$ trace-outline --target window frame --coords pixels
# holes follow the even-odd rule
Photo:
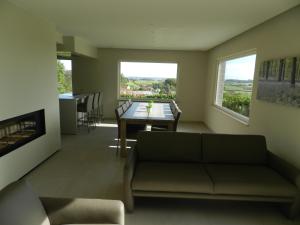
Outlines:
[[[214,88],[214,92],[212,104],[216,109],[234,119],[242,123],[242,124],[249,125],[251,113],[251,109],[253,96],[254,92],[254,85],[255,77],[257,66],[256,67],[257,61],[257,49],[252,49],[244,51],[225,56],[217,58],[216,64],[215,69],[216,67],[215,83]],[[249,117],[243,115],[230,109],[223,106],[218,105],[217,102],[218,89],[219,79],[220,65],[225,62],[228,61],[236,59],[246,57],[251,55],[256,55],[253,78],[251,97],[249,109]],[[222,93],[224,93],[224,89],[223,87]]]
[[[125,60],[118,60],[117,83],[117,100],[120,101],[128,100],[128,98],[120,96],[120,84],[121,66],[121,62],[128,62],[147,63],[170,63],[177,64],[177,68],[176,85],[176,97],[172,100],[176,100],[178,96],[178,92],[179,88],[178,89],[179,83],[179,74],[180,68],[179,70],[180,65],[179,62],[175,61],[163,61],[145,60],[129,60],[123,59]],[[169,102],[170,100],[171,99],[166,99],[148,98],[142,98],[144,99],[136,98],[131,98],[132,100],[137,101],[152,101],[150,100],[157,102]]]

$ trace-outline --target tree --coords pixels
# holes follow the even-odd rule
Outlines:
[[[249,116],[249,110],[251,97],[246,95],[240,94],[233,94],[225,92],[224,91],[222,106],[227,108],[231,110],[241,114],[245,116]]]
[[[72,76],[71,71],[66,71],[64,66],[58,59],[57,64],[57,74],[58,86],[58,90],[60,94],[70,92],[72,92]]]
[[[123,75],[122,73],[120,76],[120,80],[121,84],[127,84],[129,81],[130,80]]]
[[[61,62],[57,61],[57,73],[58,85],[58,89],[59,93],[64,93],[66,92],[65,83],[65,70],[64,66]]]
[[[166,94],[171,94],[171,92],[176,90],[176,80],[174,79],[169,78],[165,80],[164,83],[163,89]]]
[[[69,69],[69,71],[65,71],[65,88],[66,90],[64,91],[68,92],[72,92],[72,73]]]
[[[176,87],[176,80],[171,78],[169,78],[164,81],[165,85],[169,85],[171,87]]]
[[[154,90],[159,89],[163,88],[162,87],[162,84],[157,82],[156,82],[152,84],[152,86]]]

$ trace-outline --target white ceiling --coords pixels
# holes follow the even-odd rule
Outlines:
[[[33,13],[46,18],[56,24],[58,31],[65,35],[72,35],[84,38],[97,47],[116,48],[149,49],[188,50],[207,50],[275,16],[299,4],[300,0],[9,0],[19,6],[24,8]]]

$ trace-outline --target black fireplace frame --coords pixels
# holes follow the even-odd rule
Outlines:
[[[0,157],[5,155],[36,139],[40,137],[41,136],[46,134],[45,114],[45,109],[41,109],[36,111],[18,116],[1,121],[0,122],[0,126],[5,126],[5,124],[11,124],[16,123],[23,120],[27,118],[33,118],[35,119],[36,127],[36,132],[30,136],[16,142],[17,143],[11,144],[1,149],[0,150]]]

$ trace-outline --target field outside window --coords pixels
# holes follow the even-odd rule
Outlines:
[[[177,70],[177,63],[164,63],[142,62],[120,62],[120,79],[119,94],[120,98],[145,99],[176,99]]]
[[[235,116],[237,115],[240,119],[248,120],[250,112],[250,105],[252,93],[253,85],[253,79],[255,67],[256,54],[249,55],[237,58],[233,58],[226,60],[220,60],[218,67],[218,78],[216,95],[215,104],[220,107],[224,109]]]

